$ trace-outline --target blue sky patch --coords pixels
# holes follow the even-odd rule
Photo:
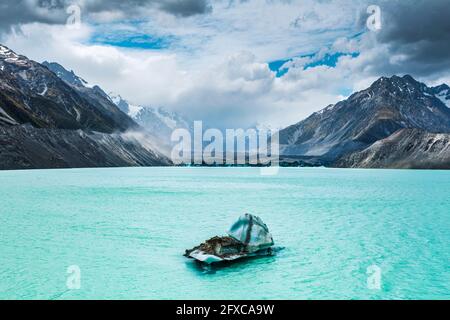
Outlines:
[[[344,53],[339,52],[331,54],[326,54],[322,59],[306,64],[304,69],[308,69],[309,68],[323,65],[326,66],[332,67],[336,67],[338,59],[343,56],[350,56],[353,58],[357,57],[360,53],[354,53],[348,54],[350,53]]]
[[[359,53],[344,53],[338,52],[331,54],[327,54],[322,58],[314,61],[314,56],[318,53],[312,54],[299,56],[299,58],[309,58],[313,59],[313,61],[304,65],[304,70],[310,68],[324,65],[335,68],[339,58],[343,56],[350,56],[354,58],[359,56]],[[281,68],[286,62],[293,61],[292,57],[291,59],[276,60],[268,63],[269,69],[274,72],[276,72],[276,77],[281,77],[286,74],[290,70],[287,68]]]
[[[115,34],[111,36],[102,34],[103,35],[95,35],[91,38],[90,42],[96,44],[110,45],[114,46],[127,48],[146,49],[151,49],[156,50],[161,49],[165,49],[169,47],[173,40],[173,39],[165,37],[158,37],[144,34],[136,35],[137,34],[130,35],[126,34],[120,35]]]
[[[144,29],[145,21],[135,20],[130,21],[123,21],[119,23],[101,24],[94,24],[96,32],[90,38],[89,42],[93,44],[98,44],[115,46],[125,48],[148,49],[157,50],[169,48],[176,39],[174,36],[161,36],[149,34],[141,30]]]

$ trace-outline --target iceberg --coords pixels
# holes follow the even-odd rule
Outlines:
[[[188,257],[209,265],[215,263],[236,260],[242,258],[256,256],[269,256],[274,254],[274,243],[273,238],[266,224],[257,216],[249,214],[244,214],[237,219],[231,226],[227,232],[227,236],[216,236],[193,248],[186,250],[184,256]]]

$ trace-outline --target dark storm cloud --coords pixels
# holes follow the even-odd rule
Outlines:
[[[79,3],[74,0],[1,0],[0,5],[0,32],[8,31],[12,27],[26,23],[39,22],[51,24],[64,24],[68,16],[66,10],[70,5]],[[83,16],[87,16],[91,13],[118,11],[130,16],[139,17],[145,9],[156,8],[173,15],[185,17],[194,15],[207,13],[211,11],[211,7],[208,0],[108,0],[86,0],[78,2],[83,3],[81,7]]]
[[[401,60],[386,67],[393,69],[398,68],[394,71],[414,73],[420,75],[424,75],[436,72],[448,72],[450,65],[450,0],[422,0],[400,1],[387,1],[379,2],[382,14],[382,29],[377,32],[377,39],[379,44],[387,45],[391,56],[402,56]]]
[[[96,12],[118,10],[127,13],[135,13],[144,8],[155,7],[160,9],[168,13],[179,16],[189,16],[206,13],[210,12],[211,8],[207,0],[126,0],[113,0],[95,1],[85,0],[85,6],[88,12]]]
[[[60,1],[56,0],[52,1],[40,0],[31,1],[21,0],[2,0],[0,4],[0,31],[4,31],[9,29],[13,26],[25,23],[36,22],[51,23],[49,24],[63,23],[67,16],[64,10],[64,1]]]
[[[202,13],[210,12],[212,9],[206,0],[205,1],[191,0],[173,0],[171,1],[162,1],[161,6],[163,10],[179,16],[189,16],[197,14]]]

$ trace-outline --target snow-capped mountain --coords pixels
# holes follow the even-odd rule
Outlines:
[[[0,112],[1,116],[0,121],[5,124],[16,124],[29,123],[35,127],[40,128],[83,129],[109,133],[126,130],[138,126],[135,122],[123,113],[110,101],[106,97],[102,98],[100,90],[83,87],[78,87],[62,80],[53,72],[45,66],[15,53],[5,46],[0,46]]]
[[[139,128],[134,127],[133,129],[140,130],[145,129],[146,139],[152,142],[152,144],[163,152],[169,152],[170,140],[171,135],[174,129],[179,128],[188,128],[188,122],[179,115],[175,113],[166,111],[162,108],[145,107],[132,104],[117,94],[106,94],[99,86],[90,84],[72,71],[68,71],[64,67],[57,63],[44,62],[43,64],[61,79],[93,104],[104,110],[108,110],[108,113],[114,116],[117,121],[125,123],[133,122],[135,126],[139,125]]]
[[[127,114],[146,130],[161,140],[165,145],[170,145],[170,138],[172,133],[175,129],[182,128],[190,131],[192,127],[191,123],[183,116],[175,112],[168,111],[161,107],[155,107],[135,105],[130,103],[119,95],[113,93],[109,93],[110,98],[121,110]]]
[[[415,128],[432,133],[450,133],[450,109],[446,103],[449,91],[447,85],[431,88],[407,75],[402,77],[394,76],[390,78],[382,77],[372,84],[368,89],[355,93],[345,100],[329,106],[298,123],[280,131],[281,154],[294,156],[315,156],[331,162],[348,153],[363,150],[377,141],[386,138],[401,128]]]
[[[66,70],[60,65],[47,63],[43,65],[17,54],[5,46],[0,45],[0,169],[83,167],[149,165],[166,165],[171,163],[169,159],[154,149],[148,141],[137,135],[131,135],[130,131],[140,130],[139,125],[119,109],[98,86],[90,87],[73,73]]]

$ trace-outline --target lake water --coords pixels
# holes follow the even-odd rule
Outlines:
[[[258,168],[120,168],[115,169],[38,170],[0,172],[0,298],[9,299],[256,299],[450,299],[450,171],[355,170],[315,168],[284,168],[275,176],[260,176]],[[182,256],[184,251],[215,235],[222,234],[237,217],[246,212],[260,216],[270,228],[276,244],[286,248],[276,256],[249,260],[206,271]],[[77,265],[81,272],[80,290],[68,290],[66,283],[68,278],[67,267]],[[367,285],[368,276],[380,279],[380,291]],[[366,273],[369,266],[378,266],[380,273]]]

